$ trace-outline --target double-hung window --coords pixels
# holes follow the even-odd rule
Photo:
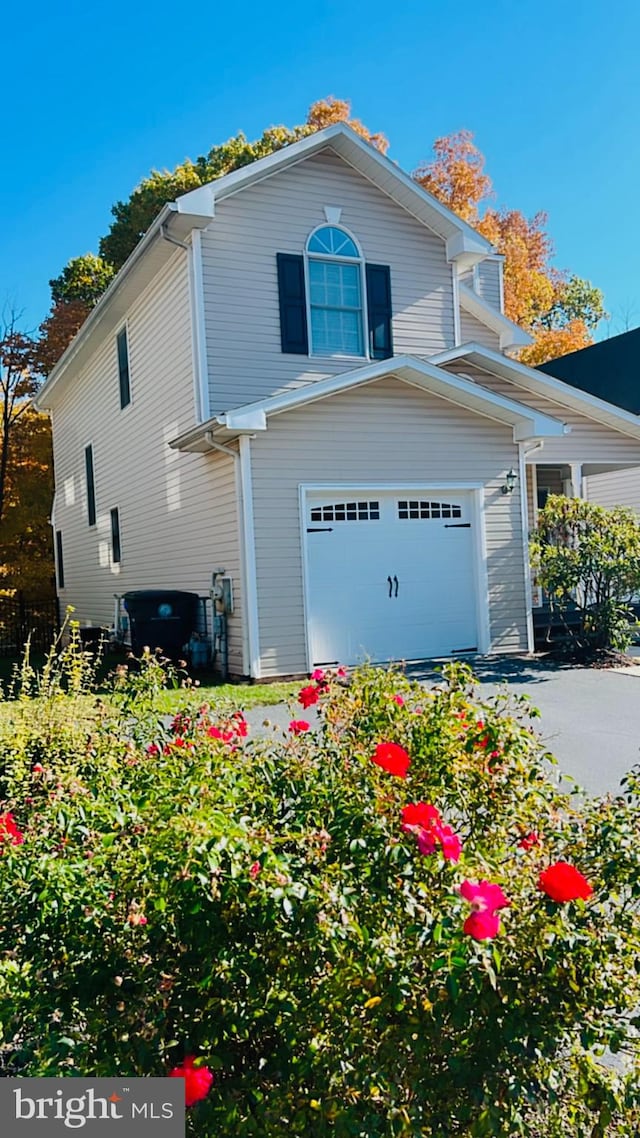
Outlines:
[[[317,355],[342,355],[360,357],[365,355],[364,313],[363,304],[363,261],[356,243],[345,231],[334,226],[323,226],[310,235],[306,248],[308,270],[311,352]]]
[[[278,252],[276,258],[282,352],[300,356],[342,356],[360,358],[384,359],[393,357],[391,279],[389,266],[364,262],[359,248],[354,239],[344,230],[332,225],[323,225],[312,232],[302,253]]]

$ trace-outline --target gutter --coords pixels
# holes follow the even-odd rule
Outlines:
[[[38,393],[35,403],[38,410],[46,409],[46,403],[42,403],[42,398],[50,393],[58,381],[75,358],[79,350],[93,331],[99,324],[112,297],[150,246],[161,233],[172,213],[177,213],[177,205],[172,202],[165,205],[143,237],[138,243],[119,271],[57,363]]]

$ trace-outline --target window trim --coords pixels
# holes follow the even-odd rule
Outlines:
[[[366,260],[360,243],[352,232],[343,224],[330,224],[325,220],[310,231],[305,241],[303,252],[304,280],[305,284],[305,299],[308,335],[308,356],[319,359],[371,360],[369,347],[368,302],[366,275]],[[361,326],[363,345],[363,354],[353,354],[338,352],[329,354],[313,351],[313,331],[311,317],[311,287],[309,269],[309,260],[321,261],[359,266],[361,311]],[[352,240],[358,252],[357,258],[334,254],[308,253],[309,242],[319,230],[333,228],[342,231]]]
[[[115,342],[116,358],[118,374],[120,411],[124,411],[133,404],[131,378],[131,367],[129,335],[129,329],[128,320],[125,320],[115,333]],[[123,332],[125,336],[127,360],[127,388],[129,397],[127,403],[122,404],[122,384],[120,366],[119,339]]]
[[[97,523],[96,471],[95,454],[92,439],[84,446],[84,472],[87,494],[87,519],[89,528],[94,528]],[[90,492],[89,473],[89,468],[87,460],[87,453],[91,451],[91,490]]]
[[[110,508],[110,527],[111,549],[111,564],[120,566],[122,563],[122,529],[119,509],[119,505]],[[115,557],[115,550],[116,546],[114,528],[114,515],[117,522],[117,542],[118,558]]]

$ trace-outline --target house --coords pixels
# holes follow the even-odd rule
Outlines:
[[[558,470],[564,493],[581,494],[585,478],[600,471],[640,465],[640,422],[634,414],[512,358],[530,339],[503,314],[502,260],[483,238],[341,123],[186,194],[163,208],[50,375],[38,399],[52,416],[56,486],[53,516],[59,592],[83,623],[111,624],[116,596],[135,589],[176,588],[207,594],[217,568],[231,579],[233,602],[229,620],[229,665],[231,673],[259,678],[305,673],[316,664],[526,651],[533,646],[532,587],[526,546],[541,488],[555,488]]]
[[[600,398],[605,398],[611,403],[635,415],[640,416],[640,327],[615,336],[541,365],[540,370],[553,375],[567,383]],[[630,469],[624,465],[591,476],[586,480],[585,493],[590,499],[606,507],[622,505],[632,508],[640,515],[640,466]]]

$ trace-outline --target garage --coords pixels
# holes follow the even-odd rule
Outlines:
[[[474,491],[446,488],[351,491],[339,489],[306,492],[303,497],[307,626],[310,665],[353,664],[363,661],[412,660],[482,651],[479,615],[478,522]]]

